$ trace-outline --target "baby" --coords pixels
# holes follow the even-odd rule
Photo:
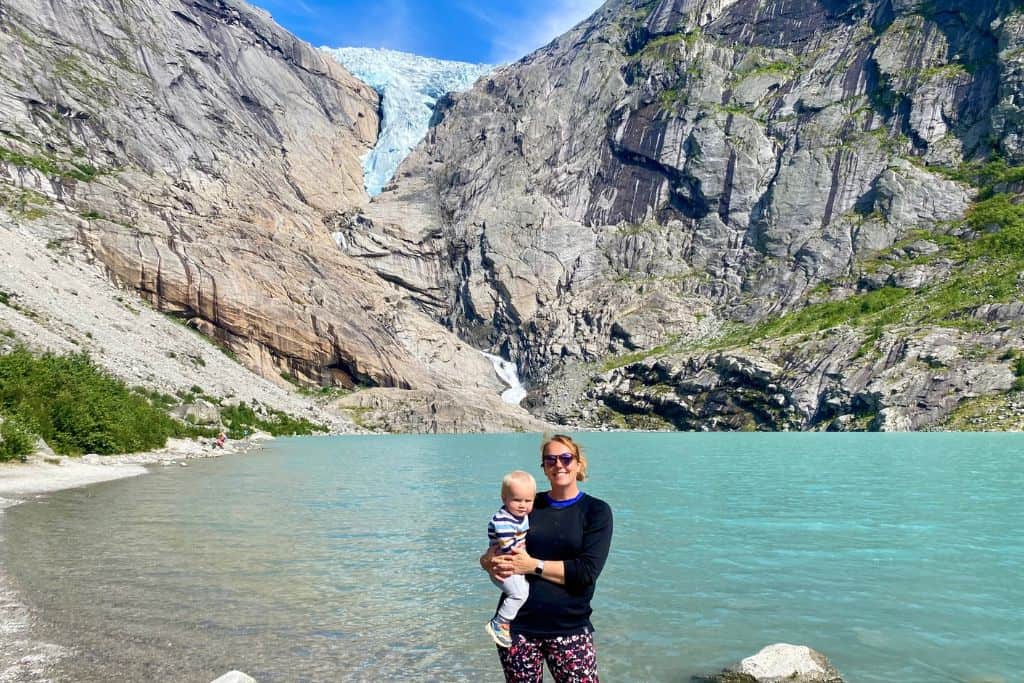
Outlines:
[[[532,509],[536,491],[536,482],[530,474],[517,469],[505,475],[502,481],[501,494],[503,505],[493,516],[488,525],[489,546],[497,546],[496,553],[511,553],[524,546],[529,524],[528,516]],[[495,616],[485,625],[485,629],[498,646],[507,648],[511,646],[510,624],[529,595],[529,586],[524,575],[516,574],[502,581],[491,579],[503,592],[505,596]]]

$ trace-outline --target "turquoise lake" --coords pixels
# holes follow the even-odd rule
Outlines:
[[[537,435],[302,438],[277,440],[261,452],[154,469],[150,475],[67,491],[9,509],[0,518],[0,560],[40,619],[32,636],[75,648],[55,675],[61,681],[209,681],[232,668],[245,671],[260,681],[495,681],[501,678],[494,649],[482,629],[497,602],[497,591],[477,567],[488,519],[499,503],[499,479],[507,469],[526,468],[542,482]],[[615,513],[612,553],[597,586],[593,617],[602,680],[687,682],[776,642],[807,644],[827,654],[849,683],[1012,682],[1024,679],[1024,436],[1007,434],[581,434],[592,467],[584,490],[609,502]]]

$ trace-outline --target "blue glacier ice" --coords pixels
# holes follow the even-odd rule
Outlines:
[[[440,60],[387,49],[361,48],[336,48],[320,47],[358,78],[372,87],[381,95],[382,127],[376,146],[363,160],[365,188],[370,196],[376,196],[393,176],[399,165],[417,144],[425,137],[436,101],[446,93],[466,90],[480,77],[494,69],[491,65]]]

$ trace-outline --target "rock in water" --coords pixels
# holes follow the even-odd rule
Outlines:
[[[765,647],[756,654],[728,667],[721,673],[703,680],[709,683],[843,683],[843,679],[825,655],[809,647],[782,643],[778,643]]]
[[[242,672],[235,670],[233,670],[214,680],[212,683],[256,683],[255,679]]]

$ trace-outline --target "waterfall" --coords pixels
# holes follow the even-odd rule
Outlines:
[[[501,395],[502,400],[506,403],[514,405],[519,405],[522,400],[526,397],[527,392],[519,380],[516,364],[501,357],[496,355],[481,351],[482,354],[491,361],[497,375],[509,388],[504,391]]]

